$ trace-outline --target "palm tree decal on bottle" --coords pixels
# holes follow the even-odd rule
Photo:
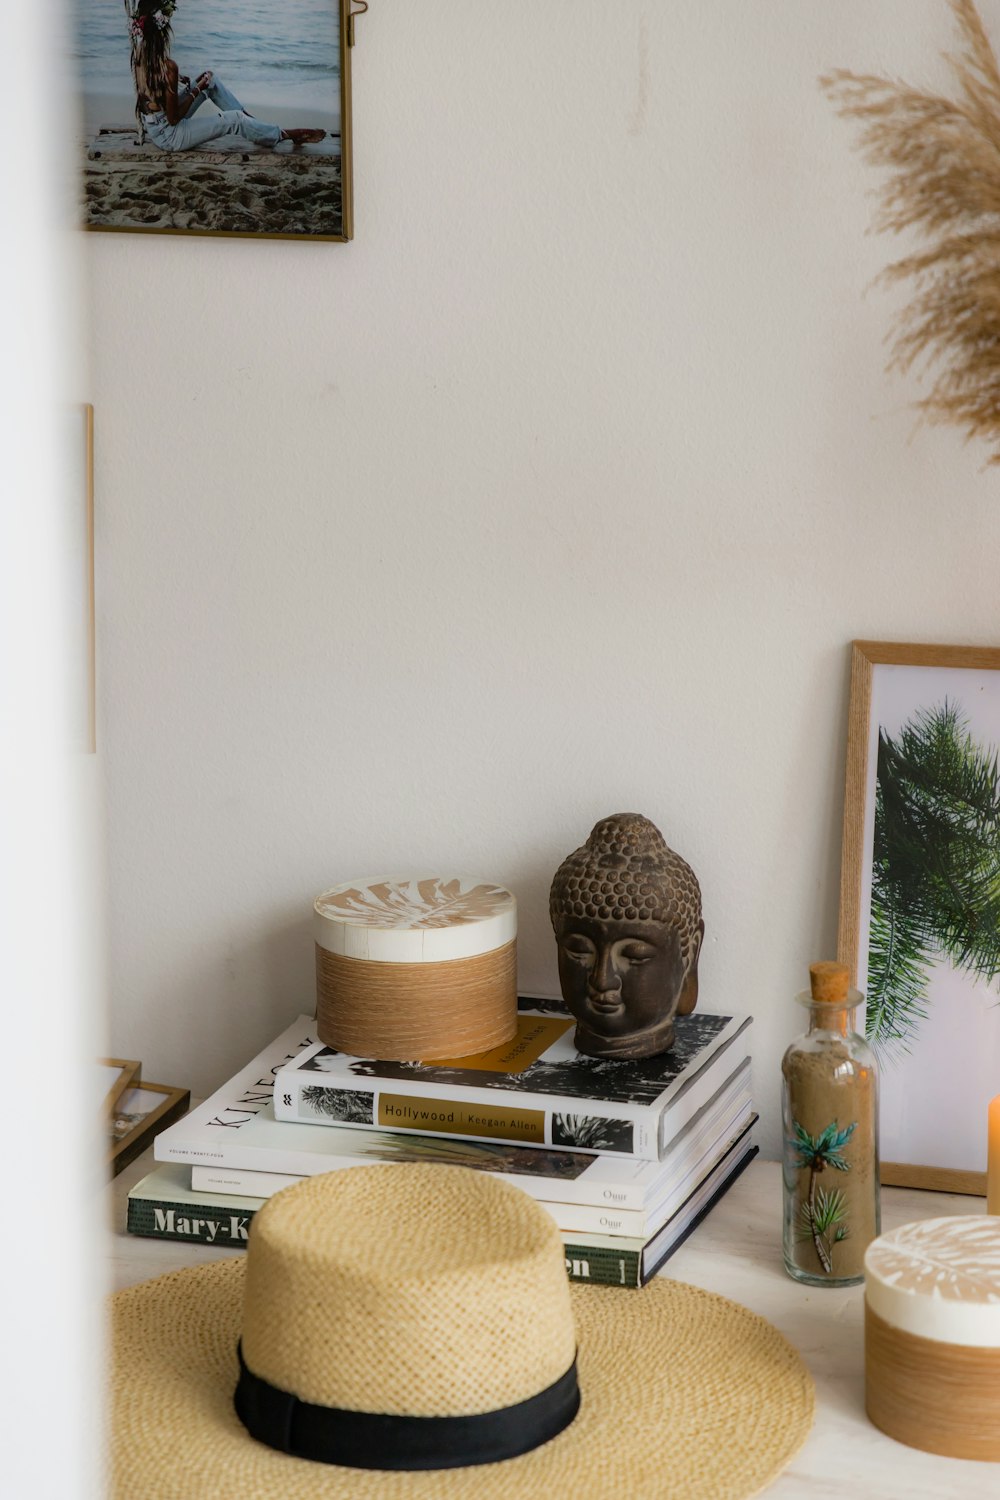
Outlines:
[[[833,1274],[832,1248],[849,1237],[849,1226],[845,1217],[844,1194],[838,1189],[828,1190],[818,1185],[817,1178],[827,1167],[845,1173],[851,1168],[842,1151],[858,1125],[856,1121],[840,1130],[834,1120],[815,1138],[796,1120],[792,1120],[794,1137],[785,1141],[796,1168],[809,1170],[809,1189],[799,1211],[799,1239],[811,1239],[824,1274]]]
[[[997,751],[975,743],[958,706],[945,700],[942,706],[916,714],[895,737],[879,729],[868,965],[866,1036],[879,1056],[905,1052],[926,1014],[931,966],[939,957],[988,984],[1000,977],[1000,768]]]

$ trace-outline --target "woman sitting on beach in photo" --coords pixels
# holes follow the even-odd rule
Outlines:
[[[209,70],[202,73],[192,85],[169,54],[172,37],[170,21],[175,9],[174,0],[138,0],[131,19],[132,67],[136,90],[136,112],[146,136],[159,148],[168,151],[184,151],[213,140],[236,137],[259,146],[274,147],[287,140],[294,146],[316,143],[324,138],[325,130],[307,128],[287,129],[258,120],[247,112],[237,98]],[[192,119],[207,97],[221,113]]]

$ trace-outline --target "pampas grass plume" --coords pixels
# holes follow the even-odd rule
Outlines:
[[[954,83],[954,97],[925,92],[897,80],[836,70],[819,81],[841,115],[859,124],[858,144],[869,163],[886,171],[874,224],[879,231],[915,231],[924,247],[890,264],[878,279],[888,284],[903,283],[912,295],[891,326],[888,369],[904,373],[915,367],[933,380],[929,394],[916,405],[926,420],[958,424],[970,438],[982,439],[992,448],[989,464],[1000,464],[1000,71],[997,59],[973,0],[949,0],[960,34],[960,50],[945,57]]]

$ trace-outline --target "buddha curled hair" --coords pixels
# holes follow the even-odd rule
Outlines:
[[[688,966],[696,959],[702,930],[700,887],[691,867],[667,845],[661,833],[650,820],[636,813],[610,815],[596,824],[585,844],[568,856],[558,868],[550,891],[550,915],[553,925],[576,917],[597,920],[660,922],[677,930],[683,959]]]

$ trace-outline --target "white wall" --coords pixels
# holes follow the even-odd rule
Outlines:
[[[114,1047],[143,1058],[146,1075],[207,1091],[313,999],[310,901],[334,881],[407,867],[488,873],[518,892],[522,987],[557,988],[546,896],[553,869],[602,814],[644,811],[699,873],[707,920],[701,1004],[756,1013],[756,1084],[767,1150],[777,1150],[777,1059],[802,1020],[791,998],[835,939],[850,638],[996,642],[1000,498],[983,451],[944,429],[913,431],[917,384],[882,374],[890,301],[865,289],[894,246],[866,235],[873,180],[814,81],[837,64],[932,80],[953,33],[942,0],[662,4],[586,0],[373,0],[354,55],[356,239],[351,246],[90,236],[98,445],[101,738],[109,801]]]
[[[92,900],[94,855],[85,838],[95,817],[95,764],[74,751],[70,708],[80,628],[67,602],[82,593],[70,576],[75,520],[84,521],[85,496],[69,482],[70,401],[80,400],[80,346],[71,309],[76,234],[66,229],[71,170],[64,155],[67,90],[53,65],[65,20],[59,6],[8,6],[0,10],[0,55],[10,61],[0,93],[0,135],[6,144],[0,226],[3,285],[0,319],[0,997],[5,1064],[0,1092],[0,1138],[4,1143],[5,1208],[0,1248],[3,1303],[0,1378],[0,1495],[41,1500],[83,1500],[97,1493],[102,1312],[98,1304],[96,1193],[107,1143],[99,1139],[92,1057],[97,1054],[94,977],[99,960]]]

